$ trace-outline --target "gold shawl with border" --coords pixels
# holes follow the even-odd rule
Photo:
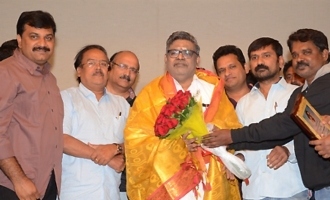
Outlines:
[[[127,185],[127,193],[130,200],[162,199],[161,200],[179,199],[194,188],[199,183],[196,183],[196,170],[189,168],[182,170],[182,165],[185,161],[189,153],[182,138],[174,140],[160,139],[154,135],[154,123],[159,114],[161,109],[169,98],[173,97],[177,92],[172,78],[168,73],[163,76],[159,77],[154,80],[144,88],[137,97],[130,112],[124,132],[126,159]],[[224,91],[223,84],[216,75],[208,71],[199,69],[195,72],[198,78],[215,85],[210,106],[204,113],[205,122],[210,122],[220,128],[229,129],[242,127],[238,120],[234,108],[228,99]],[[237,180],[233,181],[227,180],[223,163],[218,161],[215,156],[211,156],[207,177],[210,183],[212,190],[204,192],[204,200],[239,200],[240,197]],[[181,171],[180,176],[173,176]]]

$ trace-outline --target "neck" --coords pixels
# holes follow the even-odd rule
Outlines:
[[[247,85],[247,84],[244,83],[240,88],[233,90],[226,90],[226,92],[229,98],[230,97],[232,99],[234,99],[237,103],[238,101],[238,100],[250,91],[250,90]]]
[[[281,77],[277,76],[271,79],[266,80],[259,82],[259,88],[260,92],[264,95],[265,99],[267,99],[268,93],[273,84],[277,83],[280,79],[280,78]]]
[[[108,91],[113,94],[121,96],[126,99],[130,95],[129,90],[125,88],[115,87],[113,85],[109,84],[108,83],[106,87],[107,91]]]

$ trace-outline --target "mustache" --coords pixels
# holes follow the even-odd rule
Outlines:
[[[296,69],[297,68],[301,66],[309,66],[309,64],[303,61],[298,61],[296,65]]]
[[[51,50],[49,49],[51,48],[49,48],[45,46],[38,46],[40,47],[35,47],[31,50],[35,51],[39,51],[42,50],[46,52]]]
[[[131,81],[130,76],[126,75],[123,75],[118,78],[123,79],[124,79],[128,81],[129,83],[130,79]]]
[[[186,63],[182,62],[177,62],[179,63],[175,63],[174,66],[175,67],[179,65],[182,65],[186,67],[188,66]]]
[[[255,69],[256,72],[262,69],[269,70],[269,67],[263,64],[258,64]]]
[[[100,70],[96,70],[93,74],[92,76],[100,75],[104,76],[104,73]]]

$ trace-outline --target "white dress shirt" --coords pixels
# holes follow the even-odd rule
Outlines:
[[[242,182],[242,191],[244,199],[261,199],[266,197],[283,198],[290,197],[307,189],[303,185],[298,165],[295,158],[293,140],[285,145],[288,149],[290,153],[288,161],[282,166],[275,170],[268,167],[266,158],[272,150],[244,151],[236,152],[244,155],[246,164],[250,169],[252,173],[249,179],[249,186]],[[247,126],[252,123],[257,123],[262,120],[270,117],[279,112],[283,112],[292,93],[297,87],[293,85],[286,83],[285,79],[281,78],[279,82],[272,85],[268,93],[267,100],[260,91],[257,84],[252,88],[250,92],[241,98],[238,102],[236,107],[236,111],[241,123],[245,126]]]

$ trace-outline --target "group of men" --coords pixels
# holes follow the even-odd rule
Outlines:
[[[301,29],[291,34],[288,40],[294,71],[305,80],[298,87],[288,83],[279,75],[284,63],[282,46],[277,40],[267,37],[258,38],[251,43],[248,49],[249,65],[245,60],[242,51],[234,45],[221,46],[212,56],[216,74],[200,68],[200,48],[195,37],[185,31],[178,31],[171,34],[167,41],[164,58],[166,73],[145,86],[137,97],[132,88],[140,69],[138,58],[132,51],[119,51],[109,58],[105,49],[99,45],[87,45],[76,54],[74,65],[79,86],[60,91],[50,69],[49,59],[53,55],[56,27],[55,21],[49,13],[40,10],[21,13],[17,23],[17,48],[10,57],[0,62],[0,85],[6,86],[0,92],[0,199],[12,200],[21,199],[42,199],[46,200],[63,199],[125,199],[127,185],[127,196],[133,200],[156,199],[299,199],[327,199],[330,195],[330,160],[330,135],[318,140],[310,140],[290,117],[297,96],[302,94],[321,115],[330,115],[329,93],[330,67],[328,60],[329,51],[327,38],[322,32],[311,29]],[[164,105],[180,90],[190,92],[202,104],[202,112],[205,122],[210,128],[200,143],[198,139],[189,137],[189,132],[176,139],[160,139],[154,132],[155,122]],[[251,176],[241,184],[242,198],[238,182],[217,155],[207,151],[206,147],[218,150],[223,149],[223,145],[229,145],[228,149],[239,150],[234,153],[251,169]],[[246,76],[250,71],[258,82],[253,85],[246,84]]]

